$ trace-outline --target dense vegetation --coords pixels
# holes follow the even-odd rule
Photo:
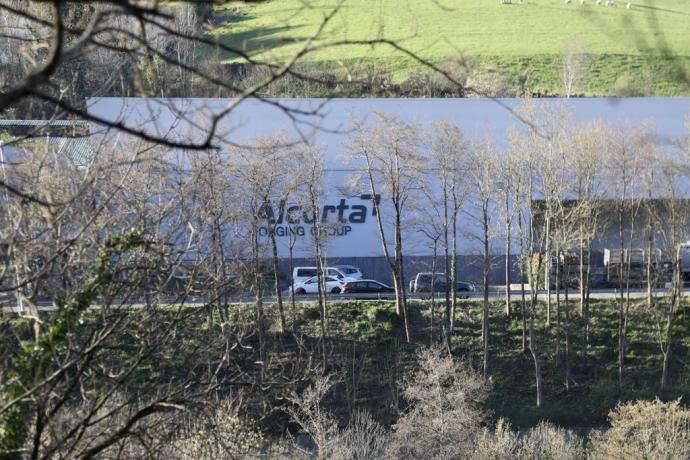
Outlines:
[[[671,380],[667,390],[659,391],[662,358],[657,335],[659,316],[639,302],[632,307],[626,361],[626,384],[622,392],[618,392],[615,341],[617,318],[615,300],[592,302],[591,343],[586,346],[582,338],[582,323],[576,319],[571,326],[573,353],[573,378],[577,383],[566,392],[563,374],[564,331],[561,325],[544,326],[544,316],[540,317],[536,334],[543,350],[545,393],[545,404],[539,408],[534,405],[534,370],[530,357],[521,351],[521,319],[518,313],[507,319],[499,301],[491,309],[492,336],[491,389],[486,405],[494,418],[505,417],[516,427],[529,428],[543,419],[565,427],[585,430],[605,425],[608,412],[620,401],[660,397],[666,400],[690,397],[688,351],[690,332],[690,308],[685,301],[675,324],[674,361],[671,368]],[[415,366],[415,351],[418,347],[438,344],[442,339],[439,314],[444,305],[437,300],[434,323],[432,327],[430,301],[410,303],[413,343],[404,344],[404,335],[392,301],[349,301],[333,300],[328,303],[327,373],[331,375],[337,397],[327,399],[328,409],[346,418],[354,409],[365,409],[383,424],[393,423],[405,406],[396,389]],[[178,319],[177,338],[156,353],[163,365],[151,375],[154,356],[149,357],[130,384],[133,391],[141,391],[134,383],[155,377],[169,379],[183,377],[193,361],[219,358],[194,356],[196,351],[205,353],[223,338],[209,333],[221,326],[222,321],[213,311],[215,307],[190,307],[178,318],[176,308],[165,314],[165,309],[155,314],[156,321],[166,323]],[[296,311],[288,311],[288,323],[296,329],[281,333],[276,305],[266,305],[267,337],[266,352],[271,364],[263,371],[275,378],[295,364],[299,354],[318,356],[318,306],[310,302],[298,302]],[[288,420],[280,400],[293,391],[299,391],[319,376],[320,372],[308,373],[288,387],[275,388],[265,394],[251,393],[241,412],[257,421],[265,434],[282,434]],[[452,353],[479,368],[481,353],[481,304],[475,301],[461,301],[452,344]],[[229,384],[222,391],[231,394],[257,377],[249,363],[258,358],[258,336],[249,332],[256,320],[253,304],[232,304],[229,310],[233,331],[246,331],[245,350],[238,359],[247,365],[244,383]],[[15,333],[27,337],[31,334],[26,320],[16,319],[5,323],[4,346],[9,347]],[[94,312],[85,327],[100,325],[98,314]],[[185,342],[186,353],[179,353],[178,342]],[[145,388],[155,391],[155,386],[148,382]],[[515,313],[520,311],[519,302],[515,302]],[[273,403],[266,405],[263,398],[269,398]],[[114,353],[109,359],[119,359]]]
[[[491,307],[492,362],[490,376],[493,383],[487,404],[496,418],[505,417],[518,427],[534,426],[543,419],[571,428],[589,428],[604,425],[608,412],[620,401],[655,398],[656,394],[666,399],[690,396],[690,367],[687,363],[690,319],[688,306],[677,313],[674,335],[678,340],[675,346],[676,359],[673,364],[673,383],[663,392],[659,391],[662,358],[657,335],[659,312],[647,311],[644,303],[636,303],[631,310],[626,373],[628,381],[622,393],[617,389],[616,344],[617,312],[614,300],[592,302],[592,328],[591,343],[585,347],[582,337],[582,323],[577,320],[571,325],[573,356],[573,377],[577,384],[565,390],[563,361],[564,333],[562,324],[544,328],[544,316],[540,315],[537,338],[544,353],[545,404],[539,409],[534,404],[534,369],[530,357],[521,350],[521,319],[518,313],[507,319],[499,302]],[[432,328],[429,302],[412,306],[414,344],[408,345],[398,344],[403,340],[392,302],[336,302],[329,304],[329,329],[335,342],[352,341],[352,350],[342,350],[330,360],[335,368],[342,366],[343,380],[352,379],[350,366],[359,374],[359,403],[383,421],[395,419],[398,409],[392,401],[385,405],[389,384],[386,380],[385,368],[377,357],[382,353],[395,353],[402,375],[410,371],[414,364],[414,349],[420,345],[430,345],[441,340],[438,315]],[[452,345],[454,354],[468,359],[475,367],[479,367],[481,354],[481,305],[474,301],[462,301]],[[304,305],[300,311],[307,318],[317,318],[316,307]],[[520,312],[519,302],[515,302],[514,312]],[[311,324],[307,320],[303,327],[307,332]],[[436,316],[443,306],[437,305]]]
[[[298,303],[288,314],[290,330],[282,333],[275,305],[266,305],[265,318],[268,333],[262,340],[251,331],[256,320],[253,304],[229,304],[225,324],[214,307],[160,307],[142,312],[115,309],[104,314],[93,310],[67,329],[66,344],[100,331],[104,324],[123,321],[129,325],[103,350],[91,358],[95,367],[127,368],[135,362],[126,383],[117,389],[123,401],[134,395],[139,399],[155,398],[166,384],[195,378],[208,382],[209,367],[227,358],[229,362],[213,377],[218,385],[213,397],[218,407],[233,399],[231,414],[226,422],[225,442],[253,440],[250,447],[263,438],[276,445],[309,427],[301,424],[299,415],[305,408],[298,397],[308,388],[323,385],[322,376],[330,376],[317,399],[321,411],[332,415],[335,425],[345,426],[361,413],[368,414],[386,430],[406,419],[413,401],[406,392],[412,377],[429,363],[419,360],[418,353],[430,345],[445,354],[438,315],[431,323],[431,303],[425,300],[411,305],[413,342],[405,345],[403,330],[391,302],[331,300],[328,304],[327,368],[320,367],[319,307],[309,302]],[[592,430],[608,427],[607,415],[622,401],[661,398],[667,400],[690,397],[687,354],[690,331],[690,309],[685,300],[675,325],[675,357],[667,390],[659,391],[661,359],[656,332],[658,316],[642,303],[632,305],[625,386],[622,392],[618,391],[615,346],[616,308],[612,300],[592,302],[590,345],[584,344],[582,322],[574,321],[569,332],[573,338],[572,378],[578,382],[567,391],[563,382],[563,361],[564,331],[560,323],[545,329],[543,316],[539,320],[537,340],[541,341],[546,402],[538,409],[534,404],[532,360],[521,351],[520,314],[507,319],[499,302],[492,306],[492,356],[489,382],[471,368],[478,368],[482,351],[479,302],[462,301],[452,345],[453,355],[470,371],[485,393],[477,409],[488,426],[509,422],[514,429],[528,430],[546,422],[574,430],[587,438]],[[190,422],[214,406],[189,406],[189,419],[163,415],[150,422],[158,425],[161,446],[171,437],[181,442],[189,434]],[[149,327],[163,330],[174,324],[175,335],[157,345],[141,362],[134,361],[120,339],[135,340]],[[16,349],[15,340],[22,337],[32,344],[30,323],[24,319],[4,320],[2,342],[3,350]],[[112,383],[95,376],[81,383],[84,397],[94,397],[110,388]],[[67,419],[78,417],[79,398],[74,394],[65,402]],[[240,344],[242,349],[223,357],[226,340]],[[507,435],[500,428],[489,436]],[[65,313],[55,312],[48,316],[58,318]],[[515,302],[515,312],[520,311],[520,302]],[[422,395],[435,394],[424,388]],[[554,440],[564,435],[555,431]]]

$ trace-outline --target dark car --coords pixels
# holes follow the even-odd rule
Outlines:
[[[447,282],[445,275],[437,273],[435,275],[431,273],[418,273],[414,279],[410,283],[410,292],[431,292],[432,276],[435,276],[433,288],[435,292],[443,292],[446,290]],[[473,292],[477,290],[473,283],[468,282],[458,281],[456,284],[456,288],[457,292]]]
[[[388,294],[396,292],[393,288],[375,280],[359,280],[355,281],[348,281],[341,289],[341,293],[346,294]]]

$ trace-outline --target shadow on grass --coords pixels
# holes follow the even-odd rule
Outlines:
[[[283,46],[302,42],[308,38],[304,37],[289,37],[284,35],[289,31],[301,27],[301,25],[295,25],[291,26],[286,26],[259,28],[251,29],[235,33],[231,33],[222,38],[222,42],[229,47],[236,49],[241,52],[246,54],[253,55],[264,52],[274,50]],[[229,53],[226,58],[232,59],[239,56],[239,54],[233,55]]]
[[[688,16],[690,16],[690,13],[685,12],[666,8],[658,7],[659,6],[650,5],[634,4],[634,8],[637,9],[644,9],[664,12],[669,13],[678,14]]]

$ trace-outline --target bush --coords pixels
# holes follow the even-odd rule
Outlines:
[[[504,419],[499,419],[494,430],[485,427],[478,436],[475,444],[474,451],[470,457],[474,460],[511,460],[515,458],[519,449],[520,440],[508,422]]]
[[[540,422],[537,426],[530,430],[529,434],[522,438],[520,444],[516,457],[525,460],[531,459],[576,460],[585,458],[585,450],[583,442],[576,434],[571,431],[562,429],[547,422]]]
[[[661,458],[668,459],[683,459],[690,458],[690,409],[681,406],[680,399],[670,402],[663,402],[657,399],[653,401],[639,401],[619,405],[609,413],[610,429],[595,434],[592,438],[592,457],[614,459],[642,458],[655,459]]]
[[[301,395],[292,397],[293,406],[289,411],[294,421],[299,424],[304,432],[309,435],[314,444],[316,452],[305,451],[295,442],[289,452],[283,452],[281,456],[298,457],[302,456],[311,457],[315,452],[319,459],[350,460],[364,460],[382,458],[385,454],[388,436],[386,430],[379,424],[366,412],[355,412],[346,428],[339,429],[337,421],[334,416],[323,408],[322,401],[331,387],[330,379],[326,377],[317,380],[314,384],[303,391]]]
[[[463,361],[456,361],[440,347],[420,348],[417,353],[417,363],[418,369],[405,383],[403,395],[410,404],[409,409],[402,415],[394,426],[391,453],[398,458],[460,458],[472,451],[476,436],[480,433],[480,425],[484,418],[481,406],[488,394],[489,386],[479,373]]]
[[[189,421],[187,427],[169,447],[169,451],[164,456],[168,458],[181,459],[205,459],[228,458],[240,458],[258,452],[262,439],[261,434],[249,423],[240,419],[230,408],[227,404],[221,404],[204,421],[204,417],[195,417]]]
[[[350,421],[346,428],[340,431],[332,444],[328,458],[335,460],[341,459],[346,460],[366,460],[383,458],[386,451],[388,440],[388,434],[387,430],[374,420],[368,412],[360,411],[356,411]]]
[[[585,458],[585,449],[582,439],[573,433],[545,422],[541,422],[535,427],[523,436],[519,436],[503,418],[498,420],[495,430],[485,428],[478,437],[472,457],[475,460],[495,460],[522,459],[526,460],[539,459],[568,460],[577,460]]]

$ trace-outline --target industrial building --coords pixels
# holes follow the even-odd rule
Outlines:
[[[434,121],[446,120],[459,124],[468,140],[489,139],[502,151],[507,147],[509,128],[521,125],[514,113],[522,102],[518,99],[345,99],[331,100],[315,99],[245,100],[235,107],[233,100],[213,99],[93,98],[87,101],[88,112],[93,118],[117,122],[133,131],[140,131],[175,141],[198,141],[204,138],[215,117],[232,106],[232,110],[218,121],[215,141],[222,148],[223,143],[250,144],[260,136],[268,137],[280,131],[293,138],[324,146],[326,194],[321,205],[321,215],[338,223],[332,229],[323,252],[327,265],[348,264],[360,267],[366,276],[390,282],[390,270],[382,255],[373,198],[368,190],[344,191],[348,177],[357,166],[345,160],[346,141],[354,123],[366,124],[376,112],[386,113],[412,124],[427,127]],[[534,106],[558,106],[568,111],[573,124],[601,120],[617,126],[631,126],[642,123],[654,126],[658,135],[655,140],[662,148],[687,135],[687,122],[690,116],[690,98],[588,98],[584,99],[542,99],[533,101]],[[273,218],[275,229],[264,228],[262,236],[274,231],[278,241],[278,251],[284,265],[290,239],[298,239],[292,250],[295,265],[312,265],[314,252],[307,216],[300,213],[299,204],[275,200],[262,208],[262,215]],[[470,209],[463,209],[458,220],[459,278],[478,282],[481,276],[482,244],[476,220],[472,218]],[[431,266],[433,242],[415,225],[405,226],[403,246],[407,278],[419,271],[428,271]],[[107,131],[92,121],[90,125],[91,147],[106,145],[111,149],[128,148],[132,136],[121,130]],[[492,233],[490,248],[492,259],[491,283],[505,283],[505,242],[502,231]],[[602,225],[593,247],[593,263],[604,268],[604,251],[620,247],[615,224]],[[644,209],[633,217],[639,221],[626,247],[643,248],[647,239]],[[167,158],[184,162],[185,151],[170,149]],[[518,280],[517,267],[512,263],[512,280]],[[510,256],[513,261],[520,247],[513,245]],[[500,218],[495,210],[494,227],[500,229]],[[386,196],[380,197],[382,211],[387,207]],[[80,146],[79,162],[87,165]],[[658,238],[654,247],[663,248],[663,242]]]

